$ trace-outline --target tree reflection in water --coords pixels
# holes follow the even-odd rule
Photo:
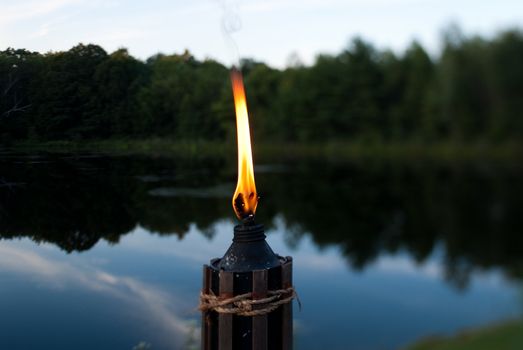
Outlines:
[[[362,269],[381,254],[407,251],[417,262],[423,262],[438,247],[443,247],[446,275],[449,281],[459,287],[466,287],[471,271],[496,267],[517,280],[523,276],[523,217],[520,212],[523,204],[522,168],[516,165],[483,164],[385,163],[350,163],[303,162],[283,166],[260,166],[256,179],[262,196],[258,212],[259,220],[271,227],[278,217],[284,219],[288,244],[295,244],[305,235],[310,235],[317,246],[337,245],[353,268]],[[229,200],[234,187],[235,167],[221,159],[185,160],[84,156],[48,156],[4,155],[0,159],[0,234],[3,239],[28,237],[37,242],[51,242],[68,252],[89,250],[101,239],[116,244],[120,238],[138,225],[156,234],[185,236],[193,222],[206,236],[213,236],[213,225],[218,219],[234,219]]]

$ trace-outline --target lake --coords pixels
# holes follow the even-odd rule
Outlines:
[[[425,336],[446,335],[519,317],[523,314],[523,166],[517,163],[474,162],[463,163],[419,161],[389,162],[383,161],[333,162],[291,160],[277,163],[260,163],[255,167],[257,187],[261,196],[256,220],[266,226],[269,243],[275,252],[294,257],[294,283],[303,306],[293,305],[296,349],[400,349]],[[202,265],[226,252],[236,220],[230,203],[236,180],[234,161],[219,159],[176,159],[84,154],[30,154],[3,152],[0,159],[0,348],[12,350],[48,349],[193,349],[199,347],[200,315],[197,310]]]

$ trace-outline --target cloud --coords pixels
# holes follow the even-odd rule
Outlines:
[[[21,2],[17,2],[7,6],[3,6],[2,10],[0,13],[0,25],[3,25],[47,15],[72,5],[76,5],[81,3],[85,0],[48,0],[36,1]]]
[[[0,247],[0,272],[14,272],[18,274],[24,274],[34,279],[45,283],[48,288],[65,288],[75,285],[79,285],[84,289],[99,293],[107,294],[121,301],[130,304],[131,308],[139,313],[144,313],[157,324],[164,328],[166,334],[170,337],[169,342],[178,343],[192,331],[189,323],[176,314],[181,311],[174,307],[187,306],[187,302],[181,300],[159,288],[145,283],[132,277],[115,275],[100,269],[93,268],[87,264],[73,264],[46,257],[28,249],[24,249],[12,244],[4,242]]]
[[[441,279],[444,275],[441,264],[433,260],[430,260],[421,265],[416,264],[412,259],[406,256],[393,256],[383,255],[372,265],[376,269],[388,273],[393,273],[405,275],[411,275],[424,276],[433,279]]]
[[[43,37],[47,35],[48,35],[49,31],[50,31],[51,23],[43,23],[38,29],[38,30],[31,36],[36,38],[41,37]]]
[[[430,0],[267,0],[262,2],[258,1],[248,1],[244,4],[239,4],[238,8],[241,11],[252,12],[269,12],[287,10],[291,10],[296,11],[296,9],[305,10],[332,10],[336,8],[343,8],[348,9],[353,8],[356,10],[362,7],[385,7],[411,5],[429,2]]]

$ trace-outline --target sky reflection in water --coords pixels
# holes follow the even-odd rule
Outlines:
[[[221,221],[214,224],[215,236],[208,241],[193,225],[183,241],[174,236],[164,237],[153,234],[140,227],[124,237],[117,246],[102,242],[87,252],[66,254],[51,244],[38,245],[26,239],[0,242],[1,303],[2,319],[0,326],[2,330],[1,341],[11,349],[33,349],[45,344],[45,348],[107,349],[114,348],[130,349],[142,341],[152,345],[152,349],[186,348],[187,343],[199,341],[199,314],[195,311],[200,284],[201,265],[225,251],[231,239],[232,222]],[[466,291],[459,291],[444,282],[437,250],[423,265],[416,265],[406,253],[384,254],[362,272],[352,270],[335,247],[320,250],[305,236],[292,251],[284,241],[283,226],[278,224],[269,233],[269,242],[276,252],[293,255],[295,262],[295,281],[303,306],[302,312],[295,310],[296,341],[298,349],[316,349],[322,346],[331,349],[345,349],[347,344],[356,349],[393,348],[407,343],[417,337],[441,332],[448,333],[464,327],[479,325],[505,318],[518,316],[518,289],[496,270],[474,274]]]

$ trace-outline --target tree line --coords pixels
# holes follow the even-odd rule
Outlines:
[[[276,69],[264,63],[248,59],[241,61],[254,136],[258,142],[315,142],[352,140],[383,141],[410,140],[424,142],[447,140],[466,142],[479,140],[492,142],[522,138],[523,131],[523,32],[517,29],[502,32],[491,38],[465,36],[457,29],[449,28],[444,37],[441,51],[436,57],[432,56],[418,43],[414,42],[402,53],[378,49],[361,38],[354,38],[343,51],[334,55],[320,54],[312,65],[303,65],[298,62],[284,69]],[[171,55],[157,54],[144,61],[132,57],[125,48],[109,54],[101,46],[80,44],[64,52],[41,53],[9,48],[0,52],[0,143],[30,141],[165,137],[175,140],[204,140],[219,141],[234,140],[235,119],[227,67],[213,59],[198,60],[187,51]]]

